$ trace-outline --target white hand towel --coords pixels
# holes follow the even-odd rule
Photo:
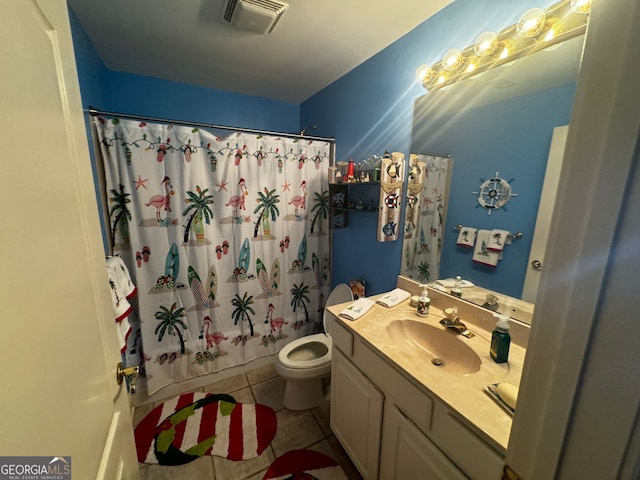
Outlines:
[[[368,312],[370,308],[374,305],[373,301],[367,298],[361,297],[348,307],[342,310],[338,315],[349,320],[355,320],[359,318]]]
[[[458,280],[454,278],[448,278],[446,279],[441,279],[436,281],[437,284],[441,285],[446,288],[452,288],[457,286],[461,288],[474,287],[474,285],[471,281],[463,279]]]
[[[487,250],[501,252],[505,245],[509,244],[510,232],[506,230],[495,229],[491,231],[489,241],[487,246]]]
[[[132,328],[129,322],[129,316],[133,311],[133,307],[131,303],[136,296],[137,290],[130,278],[128,270],[121,257],[112,256],[107,258],[107,270],[117,330],[118,338],[120,344],[121,352],[126,351],[127,338],[132,333]]]
[[[404,301],[410,297],[410,293],[406,291],[399,288],[396,288],[379,298],[376,302],[377,303],[386,307],[389,308],[393,307]]]
[[[461,226],[457,241],[457,245],[462,247],[469,248],[473,248],[476,237],[477,229],[475,228]]]
[[[491,234],[491,230],[481,230],[478,231],[476,244],[472,258],[473,262],[495,267],[500,259],[500,253],[488,250],[487,246],[489,242]]]
[[[130,298],[136,293],[136,288],[131,280],[129,272],[122,258],[115,256],[109,256],[106,260],[109,278],[119,295],[123,297]]]

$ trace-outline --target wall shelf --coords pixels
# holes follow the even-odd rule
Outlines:
[[[329,183],[329,195],[330,227],[336,229],[348,227],[348,219],[350,212],[355,213],[377,213],[379,210],[379,196],[380,182],[347,182],[343,183]]]
[[[377,213],[379,210],[379,208],[369,209],[371,208],[366,208],[346,207],[330,207],[330,210],[343,211],[351,211],[362,212]]]

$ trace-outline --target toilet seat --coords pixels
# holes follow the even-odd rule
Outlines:
[[[292,341],[286,345],[278,352],[275,362],[275,370],[286,382],[283,404],[285,408],[292,410],[306,410],[317,407],[327,400],[328,391],[326,379],[331,375],[332,341],[330,336],[324,333],[320,333],[302,337]],[[353,295],[349,287],[345,284],[340,284],[332,290],[324,305],[323,326],[329,314],[328,307],[342,303],[353,301]]]
[[[315,334],[296,339],[283,347],[279,353],[278,358],[282,366],[294,369],[306,369],[313,368],[327,364],[331,361],[331,352],[332,342],[331,337],[321,334]]]
[[[331,357],[332,339],[328,334],[320,333],[301,337],[289,343],[282,348],[278,354],[278,361],[282,367],[293,369],[311,369],[327,365],[331,362]],[[345,284],[338,284],[331,292],[325,304],[325,310],[323,316],[323,326],[326,332],[326,319],[328,315],[326,308],[330,306],[351,301],[353,300],[353,294],[349,286]]]

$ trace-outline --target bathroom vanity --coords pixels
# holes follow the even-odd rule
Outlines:
[[[331,428],[365,479],[498,479],[501,474],[513,418],[484,391],[487,385],[505,382],[519,385],[529,328],[524,325],[512,325],[512,341],[508,363],[496,364],[489,356],[490,337],[496,321],[489,311],[431,290],[432,305],[429,317],[419,318],[407,300],[393,309],[377,305],[355,322],[340,318],[338,314],[347,304],[330,307],[331,319],[327,326],[333,340],[331,398]],[[458,305],[461,319],[476,336],[466,338],[444,328],[438,321],[444,317],[442,309]],[[415,295],[418,284],[397,285]]]

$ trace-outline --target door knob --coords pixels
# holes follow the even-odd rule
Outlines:
[[[533,260],[531,263],[532,268],[539,271],[542,270],[542,262],[539,260]]]
[[[124,367],[122,362],[118,362],[116,369],[116,380],[118,385],[122,385],[125,377],[130,378],[130,384],[129,386],[131,393],[135,393],[136,383],[137,377],[140,371],[140,366]]]

